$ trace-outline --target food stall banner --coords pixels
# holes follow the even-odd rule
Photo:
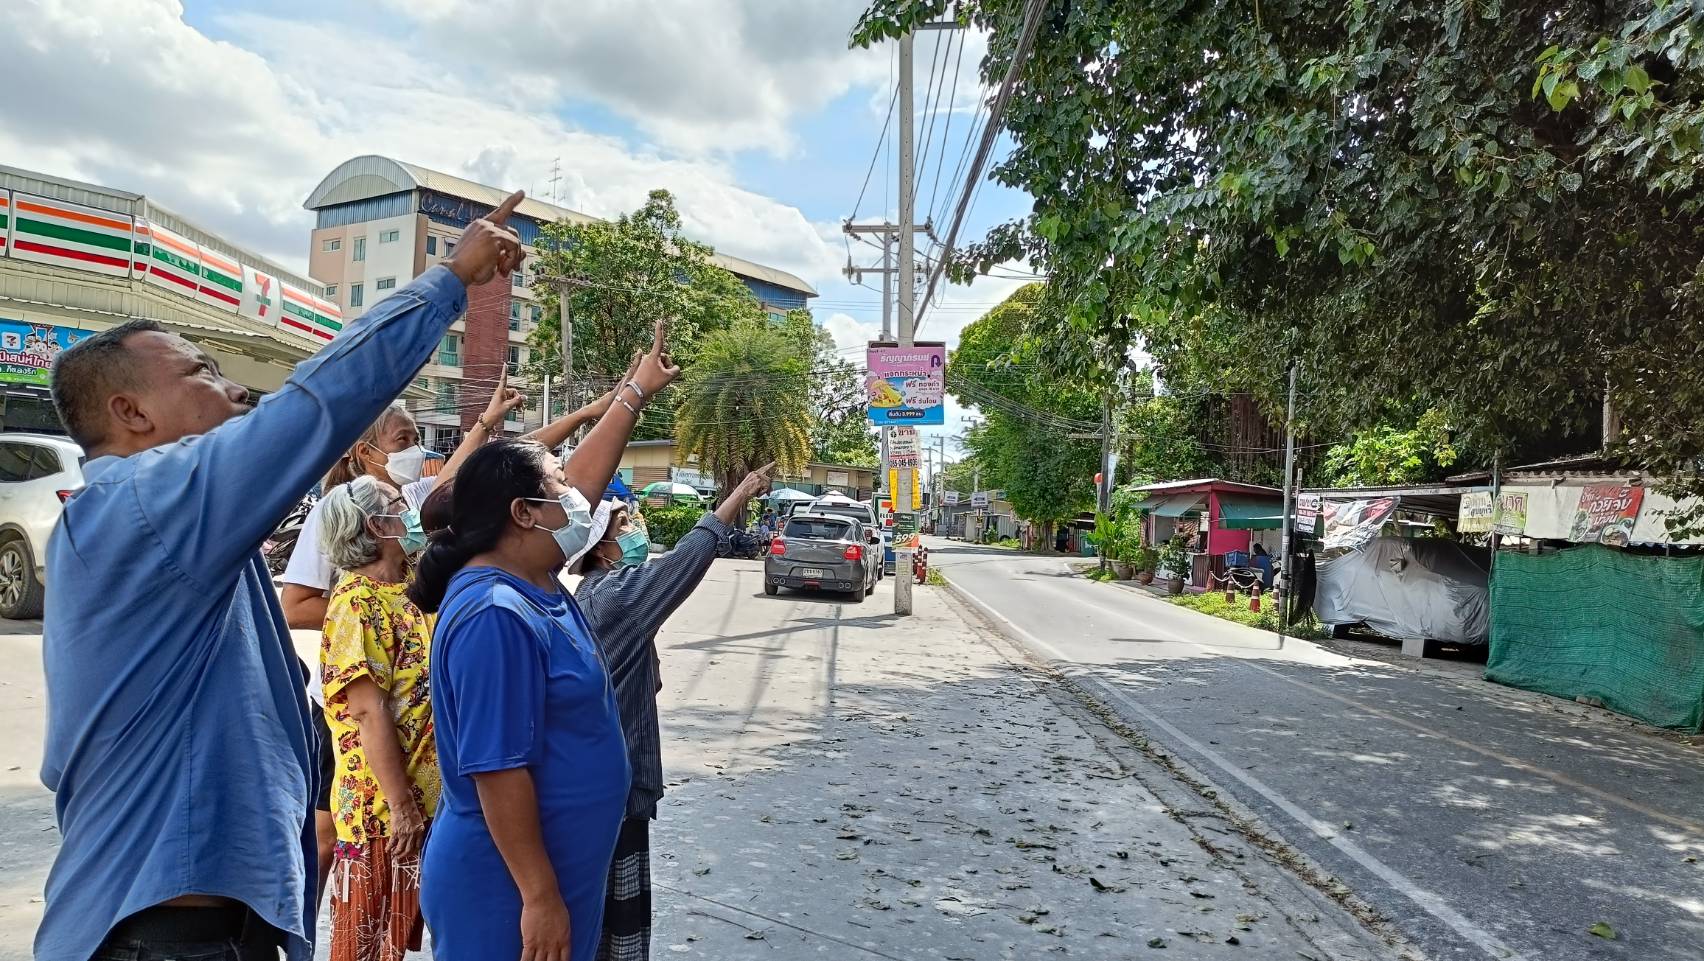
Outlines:
[[[1492,529],[1497,534],[1503,536],[1524,536],[1527,520],[1527,493],[1519,491],[1502,491],[1499,497],[1496,514]]]
[[[1345,501],[1327,501],[1322,504],[1324,527],[1322,546],[1325,550],[1354,550],[1362,548],[1378,535],[1383,525],[1395,510],[1397,501],[1393,496]]]
[[[905,347],[873,344],[868,347],[866,387],[869,405],[868,412],[870,421],[877,425],[944,425],[944,397],[946,350],[944,344],[934,343]]]
[[[1495,504],[1490,492],[1469,492],[1462,495],[1460,502],[1457,528],[1460,533],[1485,533],[1492,530],[1495,516]]]
[[[1628,485],[1606,484],[1581,487],[1569,541],[1581,543],[1600,543],[1611,546],[1624,546],[1631,543],[1635,524],[1645,493],[1643,487]]]

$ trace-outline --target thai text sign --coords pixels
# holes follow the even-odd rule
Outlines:
[[[53,362],[61,351],[90,336],[90,332],[79,329],[45,325],[35,325],[7,319],[0,319],[0,383],[48,386]]]
[[[971,494],[971,507],[979,509],[988,507],[990,499],[988,491],[978,491]]]
[[[1571,542],[1600,543],[1613,546],[1624,546],[1631,542],[1631,534],[1644,497],[1644,488],[1627,485],[1591,485],[1582,488],[1570,537]]]
[[[1457,530],[1462,533],[1485,533],[1491,531],[1494,522],[1495,504],[1489,491],[1463,493],[1461,497]]]
[[[957,506],[960,502],[960,492],[949,490],[944,492],[944,504],[947,506]]]
[[[1502,536],[1524,536],[1527,519],[1527,494],[1523,492],[1502,492],[1499,498],[1496,517],[1493,528],[1494,532]]]
[[[904,469],[915,470],[921,466],[921,445],[916,429],[911,427],[896,427],[890,431],[888,445],[888,466],[892,469]]]
[[[1322,496],[1317,494],[1299,494],[1297,499],[1296,518],[1295,522],[1297,530],[1312,536],[1318,535],[1320,517],[1322,512]]]
[[[934,343],[903,347],[873,344],[868,348],[866,385],[870,420],[876,425],[944,425],[944,397],[946,350],[944,344]]]

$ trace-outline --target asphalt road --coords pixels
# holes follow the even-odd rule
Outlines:
[[[1075,677],[1096,697],[1257,816],[1272,832],[1351,888],[1429,957],[1440,959],[1701,959],[1704,951],[1704,750],[1645,731],[1603,712],[1482,682],[1476,672],[1390,662],[1391,649],[1355,641],[1322,645],[1288,640],[1189,611],[1131,589],[1074,577],[1065,560],[932,540],[930,562],[1008,633]],[[1614,930],[1614,941],[1589,933],[1600,921]]]

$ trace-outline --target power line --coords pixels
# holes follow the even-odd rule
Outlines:
[[[990,108],[987,122],[944,244],[944,253],[931,272],[915,329],[926,322],[928,310],[940,277],[951,258],[978,182],[1001,128],[1001,119],[1015,87],[1017,79],[1040,26],[1040,14],[1047,0],[1030,0],[1026,5],[1024,21],[1010,64]]]
[[[892,123],[894,110],[898,94],[896,85],[889,104],[885,121],[873,152],[869,168],[852,211],[851,218],[855,219],[859,211],[878,160],[883,156],[883,146]]]
[[[914,159],[914,183],[921,184],[928,167],[929,146],[932,139],[940,103],[940,85],[944,84],[946,75],[945,63],[942,54],[945,45],[946,58],[951,58],[951,47],[956,31],[936,31],[934,52],[931,62],[929,79],[925,86],[924,119],[920,121],[922,149]],[[930,202],[922,207],[927,210],[933,206],[934,195],[931,193]],[[939,69],[939,83],[937,83],[937,65]],[[943,41],[942,34],[946,35]]]
[[[954,67],[952,80],[947,92],[946,107],[947,113],[935,166],[935,175],[930,194],[931,200],[929,206],[931,219],[933,218],[936,203],[935,199],[939,196],[940,179],[944,164],[945,151],[950,138],[958,82],[966,45],[961,39]],[[962,31],[950,31],[955,35]]]

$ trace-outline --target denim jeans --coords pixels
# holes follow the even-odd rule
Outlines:
[[[281,938],[280,932],[250,914],[241,936],[216,940],[189,941],[126,937],[121,929],[105,940],[89,961],[279,961]]]

